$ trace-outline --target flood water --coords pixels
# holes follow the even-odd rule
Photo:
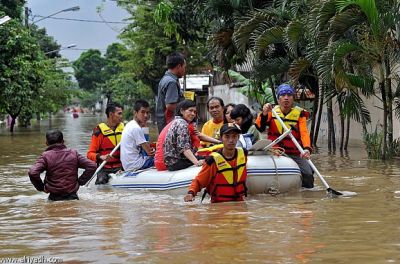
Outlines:
[[[62,114],[53,118],[51,122],[44,120],[28,129],[17,128],[13,137],[1,127],[0,134],[0,264],[8,257],[19,258],[25,257],[62,261],[66,263],[355,263],[400,263],[400,162],[396,160],[387,162],[368,160],[362,148],[352,148],[347,155],[329,155],[323,147],[318,154],[313,156],[313,162],[334,190],[356,192],[357,195],[334,199],[327,197],[320,181],[316,178],[317,190],[277,196],[263,195],[249,197],[245,203],[201,204],[198,198],[194,203],[183,203],[183,197],[176,197],[161,193],[141,192],[110,188],[82,187],[79,192],[80,201],[48,202],[46,194],[37,192],[30,183],[27,171],[45,147],[44,133],[49,127],[62,129],[67,146],[78,149],[81,154],[86,154],[92,129],[102,119],[98,116],[84,115],[76,119]]]

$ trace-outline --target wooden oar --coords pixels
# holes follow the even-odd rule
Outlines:
[[[323,177],[319,172],[313,163],[310,159],[307,159],[308,164],[310,165],[313,170],[317,175],[320,179],[323,184],[327,189],[327,192],[334,195],[341,195],[343,194],[329,187],[328,183],[327,183]],[[289,135],[293,142],[296,146],[302,155],[305,153],[304,149],[302,148],[296,139],[292,134],[293,133],[289,133]],[[290,130],[287,128],[285,124],[280,117],[273,108],[272,111],[272,112],[276,118],[280,123],[282,127],[285,131],[286,131]]]
[[[92,180],[104,166],[107,162],[106,160],[104,161],[103,161],[99,167],[98,167],[93,175],[90,179],[85,185],[87,188]],[[120,146],[121,142],[119,142],[115,148],[110,152],[110,155],[111,157]]]

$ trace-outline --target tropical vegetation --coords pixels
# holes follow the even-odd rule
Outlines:
[[[371,157],[386,159],[396,154],[399,148],[393,134],[393,120],[400,117],[400,78],[398,69],[400,58],[400,1],[395,0],[151,0],[117,0],[118,5],[128,12],[128,24],[119,35],[120,43],[112,43],[103,55],[99,50],[87,50],[73,64],[76,79],[84,96],[81,102],[92,105],[101,95],[129,106],[138,98],[145,98],[153,102],[158,82],[165,70],[165,57],[174,50],[183,51],[187,57],[188,71],[192,73],[219,69],[243,85],[242,91],[262,104],[268,101],[274,101],[275,87],[283,82],[290,82],[296,87],[308,88],[316,96],[312,103],[310,135],[313,145],[317,147],[323,110],[326,109],[328,124],[328,148],[334,152],[337,144],[340,150],[347,149],[350,130],[354,122],[360,123],[366,146],[373,146]],[[26,112],[33,113],[54,110],[70,97],[58,96],[60,86],[70,90],[72,86],[67,75],[57,69],[57,55],[46,56],[51,40],[44,41],[48,36],[42,30],[32,27],[30,34],[22,25],[20,17],[13,22],[1,27],[0,60],[2,69],[0,79],[0,110],[13,116]],[[369,97],[379,101],[376,106],[382,114],[380,125],[372,127],[370,111],[366,104]],[[0,9],[10,15],[21,14],[21,1],[10,1],[17,6],[0,4]],[[340,123],[339,145],[336,141],[334,107],[338,107]],[[51,94],[54,101],[49,105],[41,103],[39,99]],[[251,71],[241,73],[237,69],[243,64],[250,65]],[[16,73],[21,76],[21,81],[15,82]],[[14,91],[18,91],[18,97],[13,97]],[[214,80],[227,80],[222,77]]]

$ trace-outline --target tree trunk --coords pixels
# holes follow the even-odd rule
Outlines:
[[[329,151],[331,151],[335,152],[336,151],[335,132],[333,116],[332,100],[329,100],[327,103],[327,108],[328,126],[328,147]]]
[[[381,92],[383,108],[383,138],[382,155],[382,159],[385,160],[386,159],[387,147],[387,110],[388,112],[387,105],[387,100],[386,96],[385,85],[384,80],[378,84]]]
[[[314,146],[316,145],[316,141],[314,144],[314,138],[317,121],[317,115],[319,111],[319,103],[318,105],[319,99],[319,89],[318,86],[315,90],[315,96],[313,104],[312,118],[311,116],[312,121],[310,131],[310,138],[312,146]],[[319,127],[318,128],[319,130]]]
[[[346,137],[345,139],[344,150],[346,150],[347,152],[348,148],[349,137],[350,131],[351,120],[350,116],[347,116],[347,120],[346,133]]]
[[[273,81],[271,76],[268,78],[271,85],[271,88],[275,104],[278,104],[278,102],[275,89],[275,85]]]
[[[344,132],[345,128],[345,119],[343,115],[343,108],[339,103],[340,119],[340,125],[341,129],[340,134],[340,150],[342,151],[344,147],[344,142],[345,130]]]
[[[14,128],[16,121],[16,117],[18,116],[9,115],[11,116],[10,131],[12,133],[14,132]]]
[[[319,95],[318,111],[318,115],[314,131],[312,146],[317,147],[317,142],[319,134],[320,125],[322,116],[323,106],[323,102],[325,89],[324,89],[323,85],[320,85],[320,88],[318,93]]]
[[[40,112],[36,112],[36,120],[39,121],[41,120],[41,116]]]
[[[388,143],[387,145],[389,149],[387,150],[392,153],[393,147],[393,97],[390,74],[391,74],[391,70],[390,63],[388,58],[386,58],[385,63],[385,88],[387,96],[387,103],[386,101],[387,107],[387,131]]]

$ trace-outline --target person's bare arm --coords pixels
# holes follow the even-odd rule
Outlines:
[[[150,144],[149,142],[146,142],[140,145],[147,154],[147,155],[152,156],[154,156],[155,152],[154,149],[151,149]]]
[[[221,141],[206,135],[201,133],[199,133],[198,136],[199,137],[201,141],[209,142],[215,144],[220,144],[221,142]]]
[[[193,164],[197,166],[201,166],[203,163],[203,161],[201,160],[199,161],[194,155],[190,149],[188,149],[183,152],[183,153],[187,159],[189,159]]]

